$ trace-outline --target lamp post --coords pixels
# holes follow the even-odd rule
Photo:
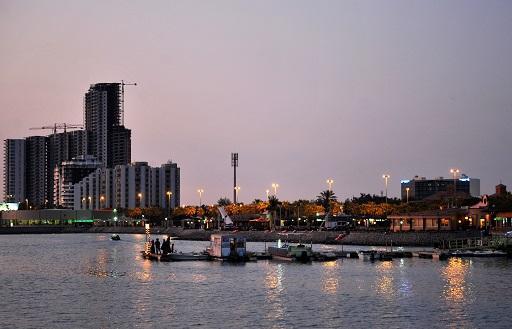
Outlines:
[[[456,186],[456,182],[457,176],[460,172],[461,171],[457,168],[452,168],[451,167],[450,172],[453,176],[454,187],[454,191],[453,198],[454,196],[453,205],[455,208],[456,198],[456,191],[457,193]]]
[[[86,198],[84,197],[82,197],[82,208],[85,209],[85,204]]]
[[[332,191],[332,185],[334,182],[334,180],[332,179],[327,179],[326,182],[328,185],[329,192],[330,191]]]
[[[235,200],[238,200],[240,189],[241,189],[240,186],[237,186],[233,189],[235,190],[235,194],[236,198]]]
[[[166,193],[168,200],[168,213],[170,217],[171,207],[171,199],[172,193],[171,191],[167,191]]]
[[[409,192],[410,188],[408,187],[406,187],[406,201],[407,199],[406,203],[408,203],[409,199]]]
[[[277,190],[279,186],[280,185],[276,183],[272,183],[272,185],[271,185],[274,190],[274,196],[277,196]]]
[[[88,204],[89,202],[88,208],[92,209],[92,197],[90,196],[88,196]]]
[[[266,197],[268,201],[269,195],[270,190],[268,188],[266,191]]]
[[[143,195],[140,191],[138,194],[139,202],[139,207],[142,208],[142,199]]]
[[[388,185],[388,180],[390,177],[390,175],[388,174],[383,174],[382,177],[384,179],[385,183],[385,189],[386,205],[388,201],[388,191],[387,193]]]
[[[204,192],[204,190],[202,189],[198,189],[197,191],[199,195],[199,206],[203,205],[202,204],[202,195]]]
[[[105,198],[102,194],[100,197],[100,209],[104,208],[104,204]]]

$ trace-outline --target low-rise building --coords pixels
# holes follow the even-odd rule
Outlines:
[[[169,210],[180,205],[180,169],[176,163],[169,162],[157,167],[150,167],[147,162],[135,162],[128,165],[119,165],[112,169],[104,168],[99,168],[85,177],[74,185],[74,209],[136,208],[159,207]]]

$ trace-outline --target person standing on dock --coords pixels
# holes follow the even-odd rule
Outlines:
[[[156,254],[160,254],[161,252],[161,244],[159,240],[159,238],[156,238],[155,246],[156,250]]]
[[[170,253],[170,238],[166,239],[164,237],[161,248],[163,256],[164,255]]]
[[[154,254],[156,253],[155,245],[155,241],[153,240],[151,240],[151,253]]]

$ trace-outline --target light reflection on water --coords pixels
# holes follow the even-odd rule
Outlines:
[[[464,260],[460,258],[450,258],[447,265],[442,272],[442,275],[445,281],[444,289],[443,294],[446,300],[450,302],[459,302],[465,299],[468,292],[470,288],[466,281],[466,276],[468,275],[470,262],[469,260]]]
[[[121,241],[111,241],[108,235],[81,234],[73,235],[0,236],[0,327],[96,328],[101,327],[164,327],[183,328],[192,326],[236,328],[341,327],[367,328],[434,327],[509,327],[508,314],[512,313],[512,297],[506,292],[512,290],[512,262],[506,259],[488,259],[436,261],[413,259],[394,260],[390,262],[367,262],[349,259],[321,263],[299,264],[270,261],[260,261],[243,265],[233,265],[210,262],[157,263],[142,259],[140,254],[144,235],[124,235]],[[183,251],[202,250],[208,242],[176,241],[176,247]],[[251,243],[250,248],[263,250],[264,244]],[[335,246],[313,246],[317,250],[335,248]]]
[[[376,280],[376,285],[375,283],[377,293],[381,296],[387,298],[392,298],[394,294],[394,290],[393,286],[394,282],[394,276],[392,272],[393,268],[393,262],[389,261],[382,261],[377,263],[376,268],[377,273]]]
[[[322,263],[324,271],[322,277],[322,291],[328,294],[334,294],[337,292],[340,279],[339,270],[339,265],[342,262],[334,261],[330,261]]]
[[[284,312],[282,296],[283,290],[283,282],[282,282],[285,269],[284,264],[280,263],[275,266],[268,266],[265,280],[266,292],[266,300],[272,311],[266,314],[266,318],[271,322],[277,323],[276,324],[276,327],[280,327],[277,324],[284,319]]]

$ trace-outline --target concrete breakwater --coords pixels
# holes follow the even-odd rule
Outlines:
[[[233,234],[246,237],[248,241],[255,242],[272,242],[278,239],[287,240],[291,242],[317,243],[332,244],[389,246],[391,243],[395,246],[441,246],[443,240],[449,240],[479,237],[480,231],[463,231],[445,232],[441,231],[431,232],[391,232],[361,231],[351,232],[346,235],[340,232],[320,231],[313,231],[287,234],[279,232],[249,231],[241,231]],[[144,229],[141,227],[94,227],[90,228],[78,227],[34,227],[27,227],[0,228],[0,234],[25,234],[72,233],[107,233],[130,234],[144,234]],[[207,241],[212,233],[217,233],[214,231],[206,231],[198,229],[189,229],[156,227],[151,229],[151,234],[156,235],[168,235],[185,240],[190,240]]]

